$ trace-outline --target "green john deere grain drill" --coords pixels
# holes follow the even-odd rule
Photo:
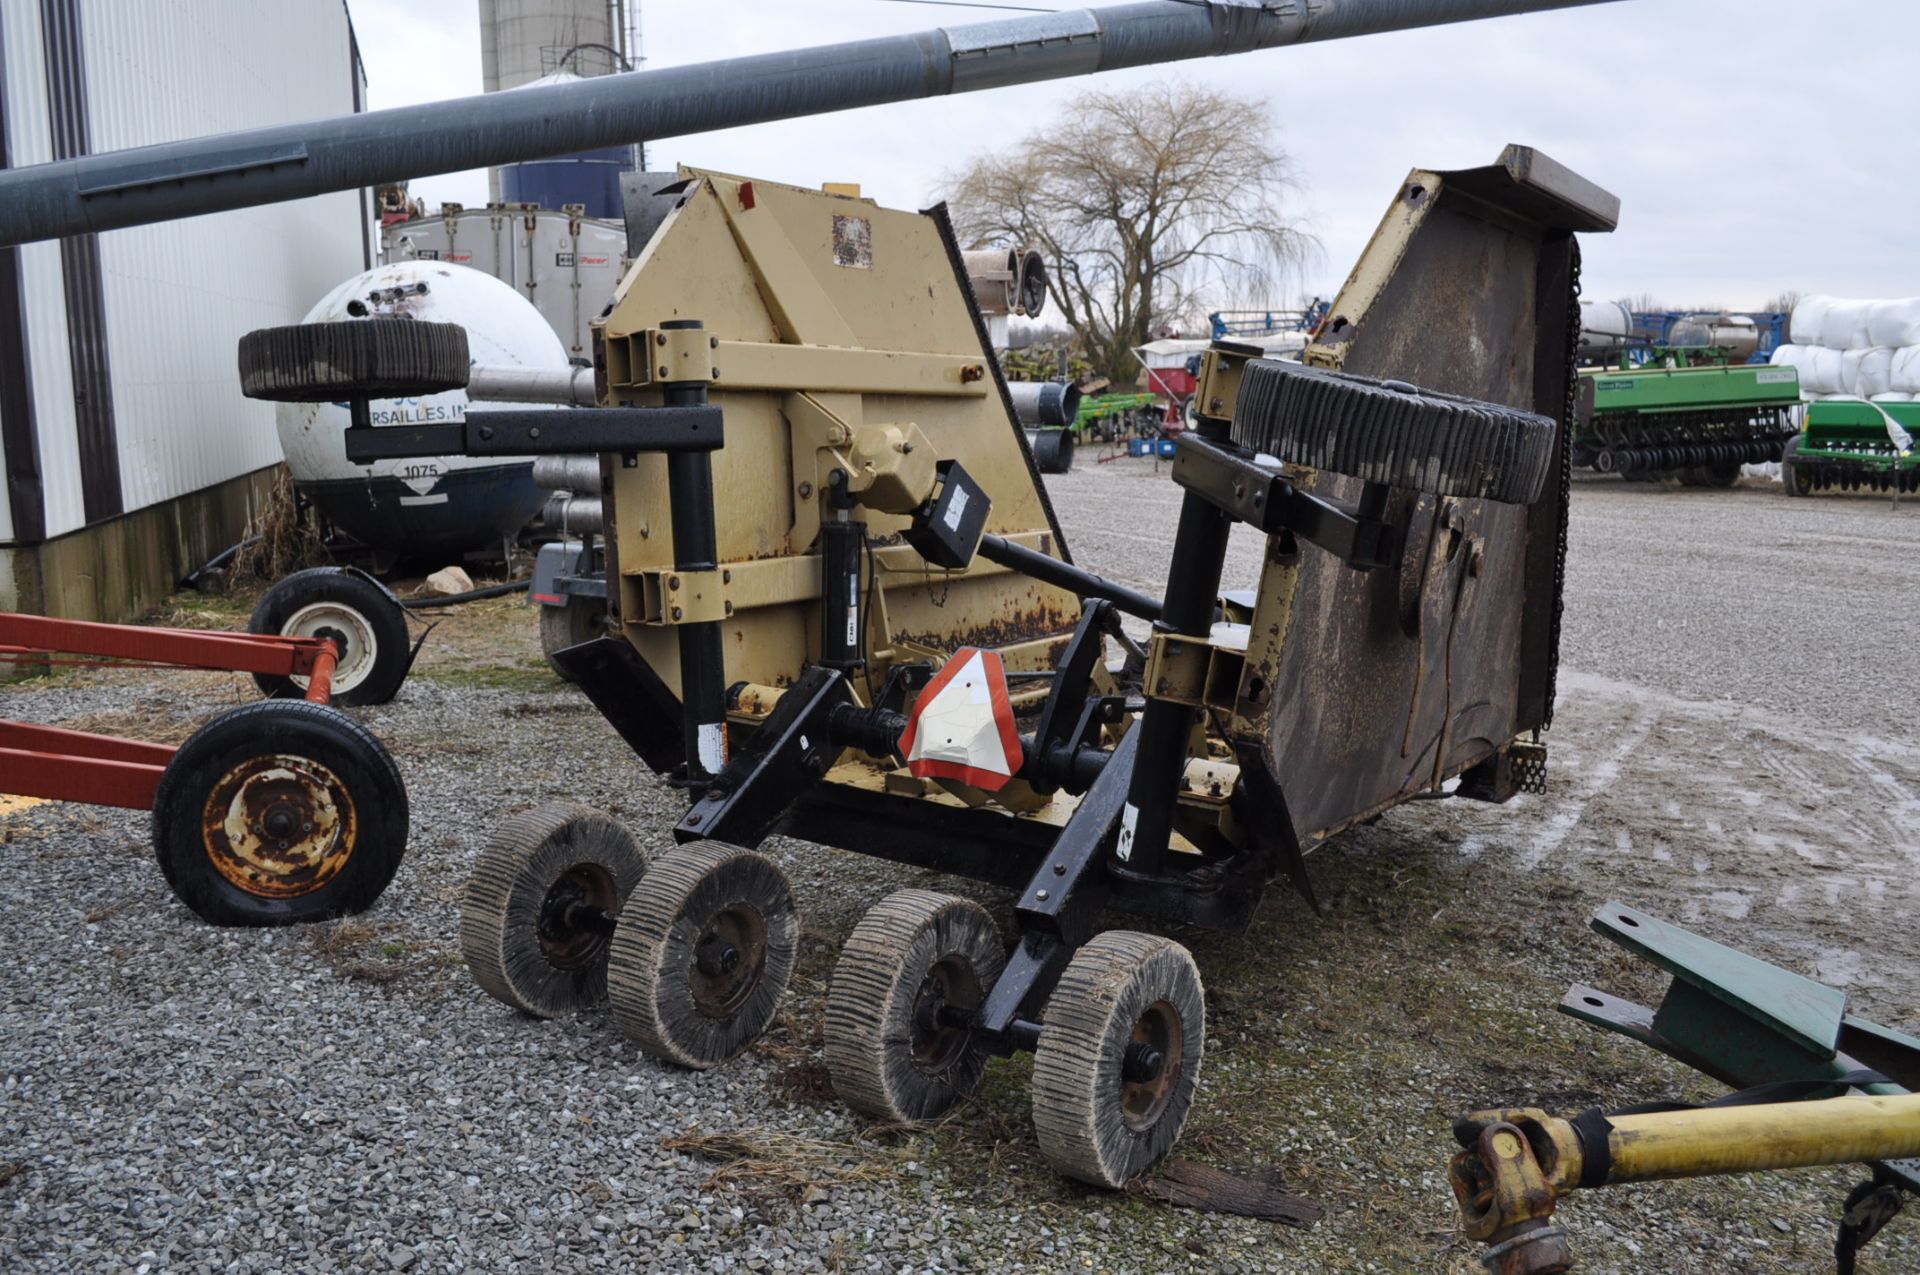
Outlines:
[[[1580,374],[1584,421],[1574,436],[1574,465],[1650,481],[1674,476],[1688,486],[1730,486],[1739,478],[1741,465],[1780,460],[1784,443],[1795,433],[1789,411],[1799,403],[1799,374],[1791,367],[1726,363],[1723,353],[1713,349],[1660,349],[1658,364],[1584,369]]]
[[[1782,460],[1782,481],[1788,496],[1803,496],[1828,487],[1855,490],[1913,492],[1920,489],[1920,450],[1914,443],[1920,436],[1920,402],[1873,403],[1859,399],[1832,399],[1813,402],[1807,407],[1803,432],[1787,440]]]

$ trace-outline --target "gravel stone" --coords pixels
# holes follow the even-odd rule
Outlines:
[[[1444,1174],[1451,1117],[1475,1106],[1526,1100],[1561,1109],[1716,1092],[1683,1070],[1552,1014],[1559,987],[1581,979],[1652,997],[1581,921],[1613,896],[1848,989],[1858,1013],[1913,1032],[1920,975],[1920,730],[1886,690],[1911,651],[1920,576],[1913,504],[1832,495],[1791,502],[1764,486],[1720,492],[1584,481],[1576,485],[1564,669],[1547,794],[1496,808],[1442,801],[1396,811],[1313,856],[1325,918],[1276,888],[1246,936],[1177,935],[1195,949],[1209,1001],[1207,1070],[1181,1153],[1239,1168],[1279,1167],[1330,1214],[1309,1232],[1170,1208],[1061,1182],[1040,1164],[1026,1110],[1030,1059],[995,1060],[977,1097],[932,1134],[875,1133],[804,1083],[820,1063],[821,1002],[838,944],[872,902],[903,886],[961,891],[1006,918],[1006,893],[779,838],[765,847],[791,877],[803,918],[801,962],[781,1020],[749,1054],[705,1073],[678,1072],[640,1055],[600,1012],[537,1022],[485,997],[458,963],[458,897],[477,853],[502,815],[560,798],[607,810],[659,854],[684,799],[648,773],[577,693],[541,673],[534,618],[505,600],[447,612],[398,701],[352,712],[394,750],[414,807],[411,846],[396,882],[367,914],[343,925],[274,932],[209,929],[170,897],[152,860],[146,813],[53,804],[0,813],[0,1179],[0,1269],[11,1271],[777,1271],[1476,1271],[1475,1247],[1459,1238]],[[1859,1171],[1831,1170],[1600,1191],[1562,1206],[1585,1272],[1829,1270],[1833,1217]],[[1148,459],[1094,465],[1091,448],[1049,487],[1079,562],[1142,588],[1163,580],[1180,493]],[[0,687],[6,716],[177,739],[212,710],[255,698],[244,677],[85,674]],[[779,1175],[662,1146],[683,1134],[747,1132]],[[1920,1269],[1920,1227],[1901,1217],[1868,1249],[1862,1272]],[[1230,588],[1257,579],[1261,542],[1237,534],[1225,577]],[[237,624],[245,608],[202,614],[197,627]]]

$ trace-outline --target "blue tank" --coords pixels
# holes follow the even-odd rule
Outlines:
[[[632,148],[612,147],[552,159],[505,166],[499,170],[502,199],[508,203],[528,203],[556,211],[570,204],[584,205],[586,216],[598,219],[620,219],[623,213],[619,190],[619,176],[632,168]]]

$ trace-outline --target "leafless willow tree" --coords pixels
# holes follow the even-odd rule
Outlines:
[[[947,180],[958,235],[973,245],[1023,244],[1039,248],[1047,257],[1055,315],[1078,335],[1095,367],[1118,379],[1131,379],[1138,365],[1131,350],[1149,339],[1155,325],[1187,319],[1201,297],[1249,296],[1282,283],[1318,245],[1286,208],[1294,187],[1288,155],[1273,142],[1269,106],[1261,100],[1220,95],[1192,85],[1169,83],[1133,89],[1089,92],[1074,99],[1062,116],[1008,151],[981,157]]]

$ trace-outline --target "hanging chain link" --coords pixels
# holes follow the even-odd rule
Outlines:
[[[1581,253],[1577,237],[1569,235],[1569,283],[1565,368],[1566,388],[1561,424],[1558,527],[1550,633],[1550,654],[1546,690],[1546,711],[1543,729],[1550,729],[1553,721],[1557,685],[1569,534],[1573,437],[1576,423],[1578,377],[1575,370],[1582,324],[1581,297]]]

